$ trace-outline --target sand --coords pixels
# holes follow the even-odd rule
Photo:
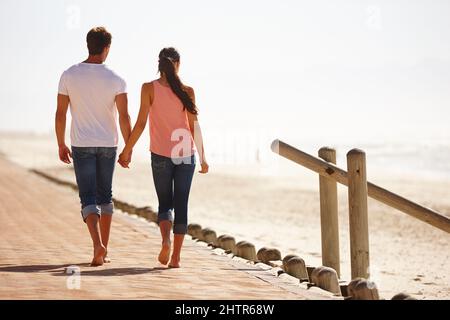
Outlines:
[[[246,240],[254,243],[256,247],[269,246],[278,248],[283,256],[292,253],[300,255],[310,265],[321,266],[320,220],[319,213],[318,176],[283,159],[278,159],[281,168],[288,168],[289,173],[261,175],[257,168],[221,166],[210,163],[211,171],[208,175],[195,174],[190,200],[190,221],[212,228],[219,234],[225,233],[235,236],[237,241]],[[450,299],[450,236],[444,232],[434,228],[403,213],[370,199],[369,210],[371,278],[377,283],[382,297],[388,299],[398,292],[406,292],[418,299]],[[49,136],[11,135],[2,134],[0,138],[0,151],[13,161],[25,167],[42,169],[56,176],[74,182],[74,174],[71,167],[58,162],[54,138]],[[428,207],[450,216],[450,181],[419,178],[412,176],[383,176],[382,170],[371,170],[368,154],[368,180]],[[138,206],[150,206],[157,209],[157,200],[152,181],[149,158],[137,156],[129,170],[117,167],[114,183],[114,195]],[[350,280],[347,189],[339,186],[339,212],[342,280]]]

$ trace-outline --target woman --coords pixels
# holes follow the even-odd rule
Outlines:
[[[178,75],[180,63],[180,56],[175,48],[164,48],[159,55],[159,68],[160,78],[149,83],[144,83],[141,92],[141,104],[138,118],[127,143],[119,157],[119,162],[123,167],[127,167],[131,160],[131,154],[134,146],[145,128],[148,116],[150,123],[150,145],[153,179],[159,202],[158,213],[158,221],[162,238],[162,247],[158,259],[160,263],[175,268],[180,268],[180,255],[184,237],[187,232],[188,199],[196,161],[194,143],[197,148],[201,165],[200,173],[206,174],[209,168],[205,158],[202,135],[197,117],[198,111],[195,102],[194,90],[190,87],[183,85]],[[173,226],[174,235],[173,250],[170,260],[171,242],[170,232]],[[172,211],[176,214],[174,219]]]

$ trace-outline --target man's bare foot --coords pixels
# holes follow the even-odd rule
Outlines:
[[[91,263],[91,265],[92,267],[104,265],[104,257],[106,252],[106,248],[103,245],[95,248],[94,249],[94,257]]]
[[[171,245],[170,241],[168,242],[163,242],[162,245],[160,253],[158,259],[161,264],[166,265],[169,261]]]
[[[170,268],[180,268],[180,258],[176,258],[173,256],[172,255],[170,262],[168,266]]]

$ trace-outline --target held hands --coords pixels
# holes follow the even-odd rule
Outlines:
[[[124,168],[129,168],[129,163],[130,165],[132,155],[132,151],[129,151],[124,148],[124,149],[120,155],[119,156],[118,163]]]
[[[124,168],[129,168],[129,163],[130,165],[132,155],[132,151],[129,151],[127,150],[125,148],[119,156],[118,163]],[[209,169],[209,166],[205,159],[201,164],[201,170],[198,172],[204,174],[208,173]]]
[[[65,144],[60,146],[59,147],[59,159],[63,162],[67,164],[69,164],[71,163],[70,158],[72,158],[72,155],[70,150]]]

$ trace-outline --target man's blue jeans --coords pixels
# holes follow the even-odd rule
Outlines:
[[[195,155],[184,158],[173,159],[153,153],[151,155],[151,163],[154,183],[158,198],[159,203],[158,212],[158,223],[165,220],[173,221],[173,234],[187,234],[188,210],[188,202],[191,185],[195,168]],[[172,210],[176,214],[173,218]]]
[[[116,158],[117,147],[76,147],[72,146],[72,154],[75,173],[78,186],[81,205],[81,214],[85,222],[90,213],[99,215],[103,214],[113,214],[112,191],[112,182]]]

